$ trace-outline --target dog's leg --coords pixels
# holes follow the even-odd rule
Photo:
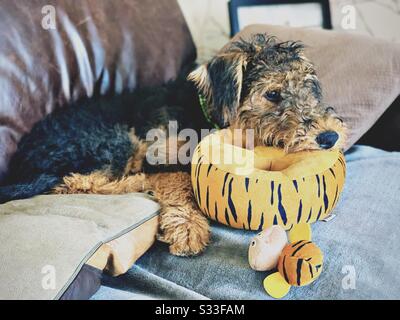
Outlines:
[[[161,173],[149,175],[148,180],[155,195],[162,207],[161,216],[160,214],[159,240],[169,244],[170,253],[180,256],[196,255],[203,251],[208,244],[210,235],[208,219],[202,214],[195,201],[190,180],[190,175],[183,172],[177,172],[175,173]]]
[[[106,172],[97,171],[87,175],[77,174],[72,174],[63,178],[63,183],[53,189],[53,193],[60,194],[74,194],[78,193],[93,194],[121,194],[133,192],[142,192],[148,189],[150,187],[147,183],[145,174],[139,174],[123,177],[119,179],[111,179]]]

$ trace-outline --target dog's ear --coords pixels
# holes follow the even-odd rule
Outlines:
[[[235,116],[241,97],[243,75],[247,62],[246,55],[242,52],[228,52],[216,56],[207,63],[199,67],[188,76],[188,79],[195,83],[199,91],[206,99],[208,104],[207,111],[212,120],[218,124],[222,128],[227,127]]]

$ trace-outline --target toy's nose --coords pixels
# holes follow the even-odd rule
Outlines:
[[[339,137],[338,133],[337,133],[334,131],[326,131],[321,133],[317,136],[316,141],[322,149],[329,149],[333,147],[337,141]]]

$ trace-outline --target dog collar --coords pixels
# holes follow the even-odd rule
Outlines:
[[[220,129],[220,127],[214,122],[212,120],[207,111],[207,101],[205,97],[203,95],[199,94],[199,101],[201,109],[206,120],[212,127],[216,129]]]

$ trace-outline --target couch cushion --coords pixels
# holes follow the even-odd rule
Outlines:
[[[123,90],[131,90],[138,86],[157,85],[175,77],[181,67],[195,59],[195,49],[191,36],[176,0],[121,0],[117,1],[101,0],[81,0],[78,6],[75,0],[35,0],[25,1],[3,0],[0,4],[0,97],[0,179],[4,173],[11,155],[15,150],[21,135],[29,131],[33,124],[58,107],[71,100],[96,94],[117,93]],[[42,24],[49,26],[52,10],[49,5],[55,9],[55,29],[43,29]]]
[[[100,285],[100,277],[103,270],[114,277],[127,271],[138,258],[153,244],[158,228],[158,217],[159,205],[148,196],[143,194],[107,195],[80,195],[42,195],[31,199],[12,201],[0,206],[0,255],[2,259],[0,266],[0,299],[52,299],[59,298],[66,299],[89,298]]]
[[[282,41],[295,40],[301,40],[307,47],[305,52],[307,57],[314,62],[322,86],[325,102],[335,107],[336,111],[342,116],[349,127],[350,133],[347,148],[354,144],[376,121],[397,97],[400,93],[400,44],[390,42],[370,37],[324,30],[316,30],[267,25],[253,25],[244,29],[235,36],[234,40],[241,38],[247,39],[254,33],[265,33],[276,36]]]

